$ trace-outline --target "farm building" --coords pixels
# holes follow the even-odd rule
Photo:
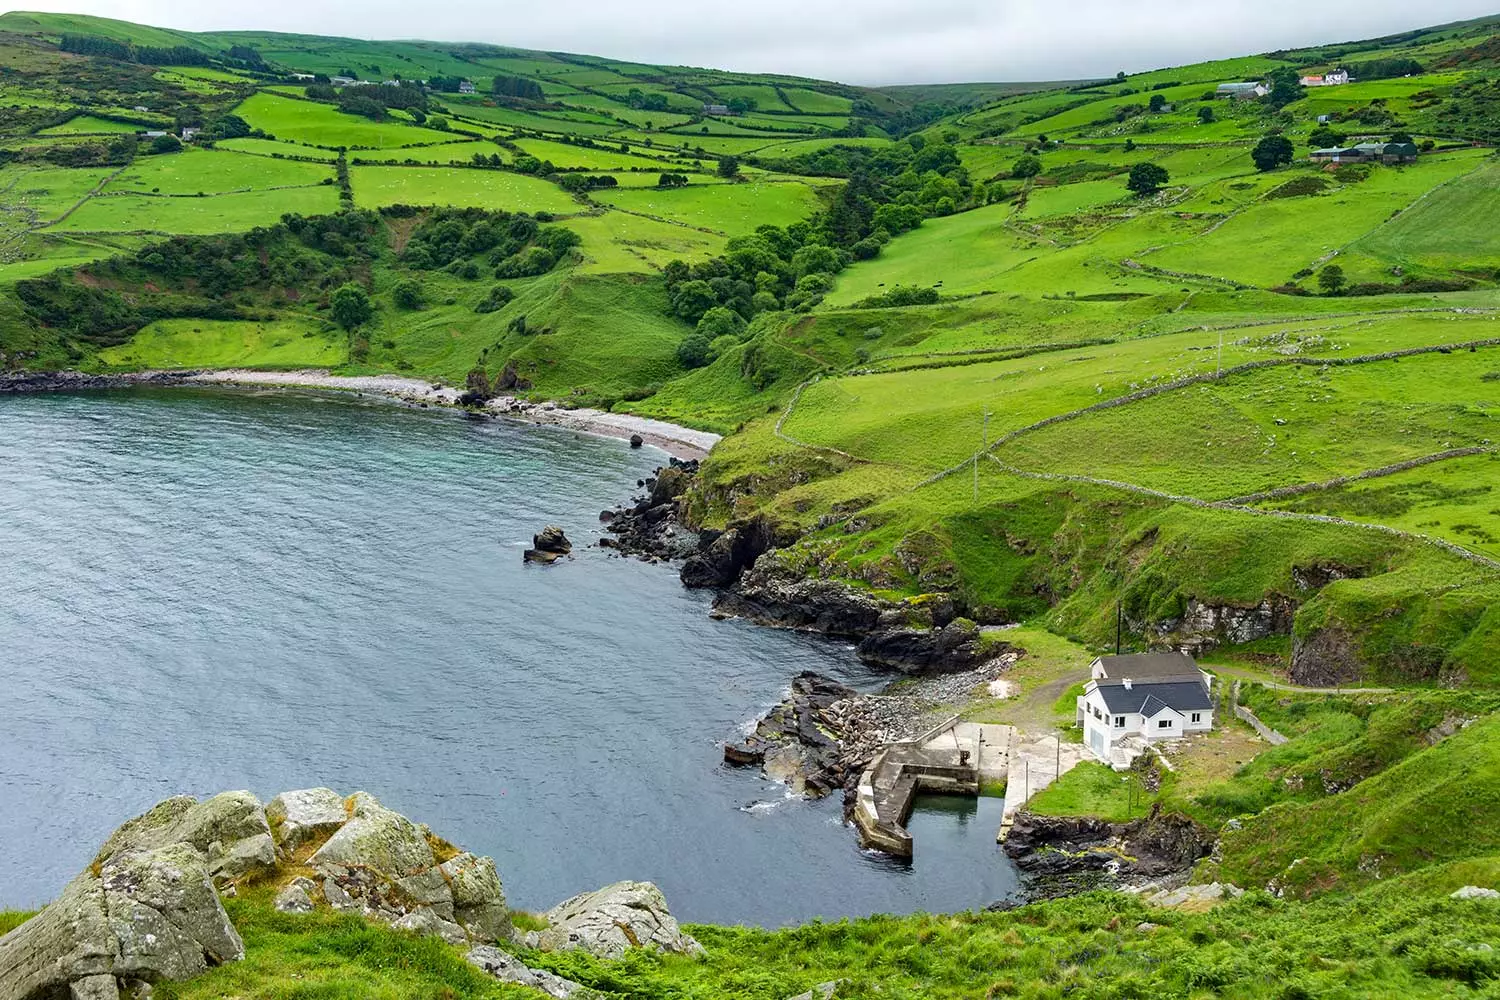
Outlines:
[[[1333,147],[1315,150],[1309,156],[1315,162],[1340,164],[1377,162],[1391,165],[1417,162],[1418,148],[1412,143],[1376,143],[1363,143],[1349,147]]]
[[[732,114],[730,110],[726,105],[710,104],[704,104],[702,113],[706,115],[717,116],[724,116]]]
[[[468,80],[464,80],[459,83],[458,89],[460,94],[476,94],[476,85]]]
[[[1217,98],[1226,98],[1236,100],[1251,100],[1260,98],[1269,93],[1269,88],[1262,82],[1221,83],[1216,89],[1215,94]]]
[[[317,75],[309,73],[294,72],[290,74],[293,79],[300,81],[314,81]]]
[[[333,86],[345,86],[353,84],[356,82],[354,78],[346,76],[335,76],[330,79]]]
[[[1336,86],[1344,85],[1350,83],[1350,77],[1348,72],[1344,70],[1338,70],[1324,75],[1311,75],[1301,77],[1299,83],[1305,87],[1313,87]]]
[[[1096,657],[1090,668],[1091,677],[1077,701],[1076,720],[1084,729],[1084,742],[1090,753],[1106,763],[1115,763],[1116,751],[1128,752],[1129,744],[1179,738],[1189,733],[1210,731],[1213,727],[1213,701],[1210,695],[1211,679],[1187,653],[1167,652]]]

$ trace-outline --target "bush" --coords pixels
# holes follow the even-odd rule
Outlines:
[[[883,308],[913,305],[933,304],[939,301],[939,293],[935,287],[904,286],[898,285],[885,293],[867,298],[856,303],[854,308]]]
[[[351,330],[365,322],[373,315],[373,305],[364,288],[356,283],[350,282],[341,286],[332,293],[330,300],[333,317],[338,324],[347,330]]]
[[[166,154],[179,152],[182,148],[182,144],[176,136],[166,134],[155,138],[151,144],[151,153],[156,154]]]
[[[1167,170],[1159,165],[1144,162],[1133,165],[1127,179],[1127,188],[1139,196],[1144,197],[1151,195],[1167,184],[1170,178]]]
[[[502,279],[532,277],[548,273],[555,265],[557,259],[555,254],[543,247],[533,246],[522,252],[505,259],[495,268],[495,277]]]
[[[392,292],[394,302],[400,308],[408,310],[421,310],[425,304],[425,299],[423,287],[419,282],[413,279],[405,279],[396,283]]]
[[[499,311],[514,299],[514,291],[506,285],[494,285],[486,296],[475,308],[475,312],[483,314]]]

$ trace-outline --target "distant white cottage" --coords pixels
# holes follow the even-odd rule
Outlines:
[[[1210,731],[1213,727],[1213,703],[1210,693],[1211,679],[1187,653],[1171,652],[1097,657],[1091,665],[1091,679],[1078,699],[1076,721],[1084,727],[1084,742],[1090,753],[1106,763],[1114,763],[1113,752],[1126,739],[1151,741],[1178,738],[1190,733]]]
[[[1324,75],[1310,75],[1301,77],[1299,81],[1303,87],[1339,86],[1349,84],[1350,76],[1346,70],[1340,69]]]

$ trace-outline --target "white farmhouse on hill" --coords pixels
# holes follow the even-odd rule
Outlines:
[[[1091,676],[1077,702],[1076,721],[1083,726],[1085,747],[1104,763],[1118,764],[1120,756],[1133,757],[1129,749],[1139,749],[1141,742],[1179,738],[1192,732],[1206,732],[1213,728],[1213,703],[1210,691],[1211,679],[1189,655],[1178,652],[1165,652],[1097,657],[1090,666]]]

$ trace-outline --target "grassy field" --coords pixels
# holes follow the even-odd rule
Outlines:
[[[308,318],[268,322],[189,320],[162,320],[143,328],[129,344],[101,351],[100,358],[106,365],[127,368],[281,368],[332,367],[347,361],[347,338],[340,332],[323,332],[319,321]]]
[[[337,188],[329,184],[308,187],[229,193],[200,197],[177,197],[124,194],[98,196],[90,199],[65,219],[51,226],[55,232],[146,232],[194,234],[232,232],[275,223],[284,214],[293,212],[308,215],[326,214],[336,210],[338,202]]]
[[[572,213],[581,209],[572,197],[548,181],[504,171],[418,167],[355,166],[349,171],[357,205],[374,208],[392,204],[469,206],[524,212]]]
[[[278,160],[231,151],[187,149],[180,153],[139,159],[107,184],[105,194],[121,193],[178,195],[217,194],[225,192],[304,187],[333,182],[333,171],[327,166],[288,160]]]
[[[410,125],[385,124],[342,113],[330,105],[258,92],[236,108],[236,113],[254,128],[259,128],[283,141],[303,142],[328,148],[349,147],[381,149],[451,141],[451,135]]]
[[[1137,780],[1130,776],[1118,774],[1106,765],[1085,760],[1029,800],[1027,806],[1030,811],[1042,815],[1071,816],[1095,816],[1113,822],[1127,822],[1133,818],[1140,818],[1147,810],[1147,798]]]
[[[669,220],[712,232],[731,236],[751,232],[760,224],[787,225],[804,218],[821,204],[811,186],[794,181],[780,182],[755,182],[718,186],[700,185],[674,190],[640,190],[602,191],[593,195],[596,200],[626,211]]]
[[[55,126],[39,131],[39,135],[52,136],[110,134],[124,134],[138,132],[139,126],[128,123],[85,115],[80,115],[60,125]]]
[[[284,157],[309,158],[331,163],[337,159],[338,155],[336,151],[310,146],[278,141],[249,138],[240,138],[219,141],[214,148],[273,157],[278,154]]]

